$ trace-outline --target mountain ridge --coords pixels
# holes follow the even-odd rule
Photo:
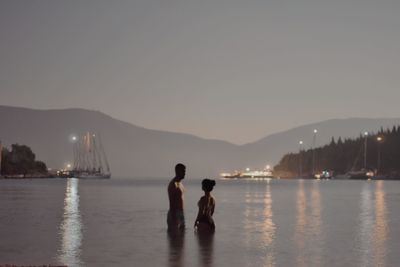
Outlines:
[[[354,137],[365,130],[374,131],[381,127],[388,127],[400,124],[400,118],[384,118],[378,119],[364,118],[332,119],[325,121],[304,125],[269,135],[254,142],[242,145],[237,145],[224,140],[208,139],[189,134],[149,129],[117,119],[102,112],[78,108],[41,110],[0,105],[0,139],[6,145],[13,143],[25,144],[31,147],[39,160],[43,160],[50,168],[60,168],[73,161],[72,145],[69,139],[73,135],[80,135],[87,131],[96,132],[101,134],[104,146],[109,159],[113,176],[164,177],[173,177],[173,166],[178,162],[182,162],[188,166],[188,176],[197,178],[206,177],[216,177],[221,171],[230,171],[247,167],[254,168],[263,168],[266,164],[275,165],[285,153],[298,151],[299,147],[298,140],[303,139],[305,148],[311,145],[313,128],[318,128],[317,145],[323,145],[329,142],[332,136],[346,138]]]

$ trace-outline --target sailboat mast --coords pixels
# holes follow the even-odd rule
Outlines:
[[[315,129],[313,130],[314,136],[313,134],[312,150],[312,175],[316,174],[315,173],[316,166],[315,161],[315,153],[316,145],[317,131],[318,133],[317,129]]]
[[[367,167],[367,142],[368,132],[365,132],[364,134],[365,138],[364,145],[364,168],[366,171]]]
[[[110,173],[110,168],[109,163],[106,156],[104,148],[102,143],[100,134],[98,135],[99,141],[99,147],[102,159],[103,159],[106,166],[107,172],[108,173]]]
[[[2,169],[2,144],[0,140],[0,175],[1,177]]]
[[[93,162],[92,169],[94,172],[97,171],[97,161],[96,156],[97,152],[96,149],[95,134],[92,134],[92,143],[91,141],[92,148],[92,152]]]

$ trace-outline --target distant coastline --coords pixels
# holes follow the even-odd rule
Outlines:
[[[21,179],[19,180],[26,179],[48,179],[61,178],[54,175],[29,175],[23,176],[25,175],[2,175],[1,177],[0,175],[0,179],[10,179],[8,180],[15,179]]]
[[[0,142],[0,179],[22,179],[45,178],[54,178],[54,176],[48,172],[47,166],[44,162],[36,160],[36,156],[33,152],[31,148],[25,145],[12,144],[10,149],[3,147]]]

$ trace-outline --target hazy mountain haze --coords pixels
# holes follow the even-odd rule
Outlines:
[[[16,142],[31,146],[38,159],[45,161],[51,168],[62,168],[68,163],[73,162],[71,136],[89,131],[101,134],[103,142],[111,167],[114,176],[169,177],[173,176],[173,167],[178,161],[188,165],[188,177],[215,177],[222,171],[230,171],[247,167],[256,168],[262,168],[267,164],[275,165],[286,152],[295,152],[299,150],[298,140],[304,140],[304,148],[308,148],[311,144],[314,128],[318,129],[317,145],[327,144],[332,136],[355,137],[365,130],[372,131],[377,131],[381,126],[385,128],[400,124],[400,118],[384,119],[366,119],[360,118],[331,120],[299,127],[271,135],[255,142],[240,146],[225,141],[204,139],[192,135],[186,134],[146,129],[111,117],[101,112],[81,109],[47,110],[37,110],[4,106],[0,106],[0,139],[6,146]]]

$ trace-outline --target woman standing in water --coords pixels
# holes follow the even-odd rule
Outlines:
[[[215,180],[203,179],[202,184],[202,189],[204,192],[204,196],[201,197],[198,203],[199,210],[194,226],[198,233],[213,233],[215,230],[215,225],[212,216],[214,212],[215,206],[215,200],[211,193],[216,183]]]

